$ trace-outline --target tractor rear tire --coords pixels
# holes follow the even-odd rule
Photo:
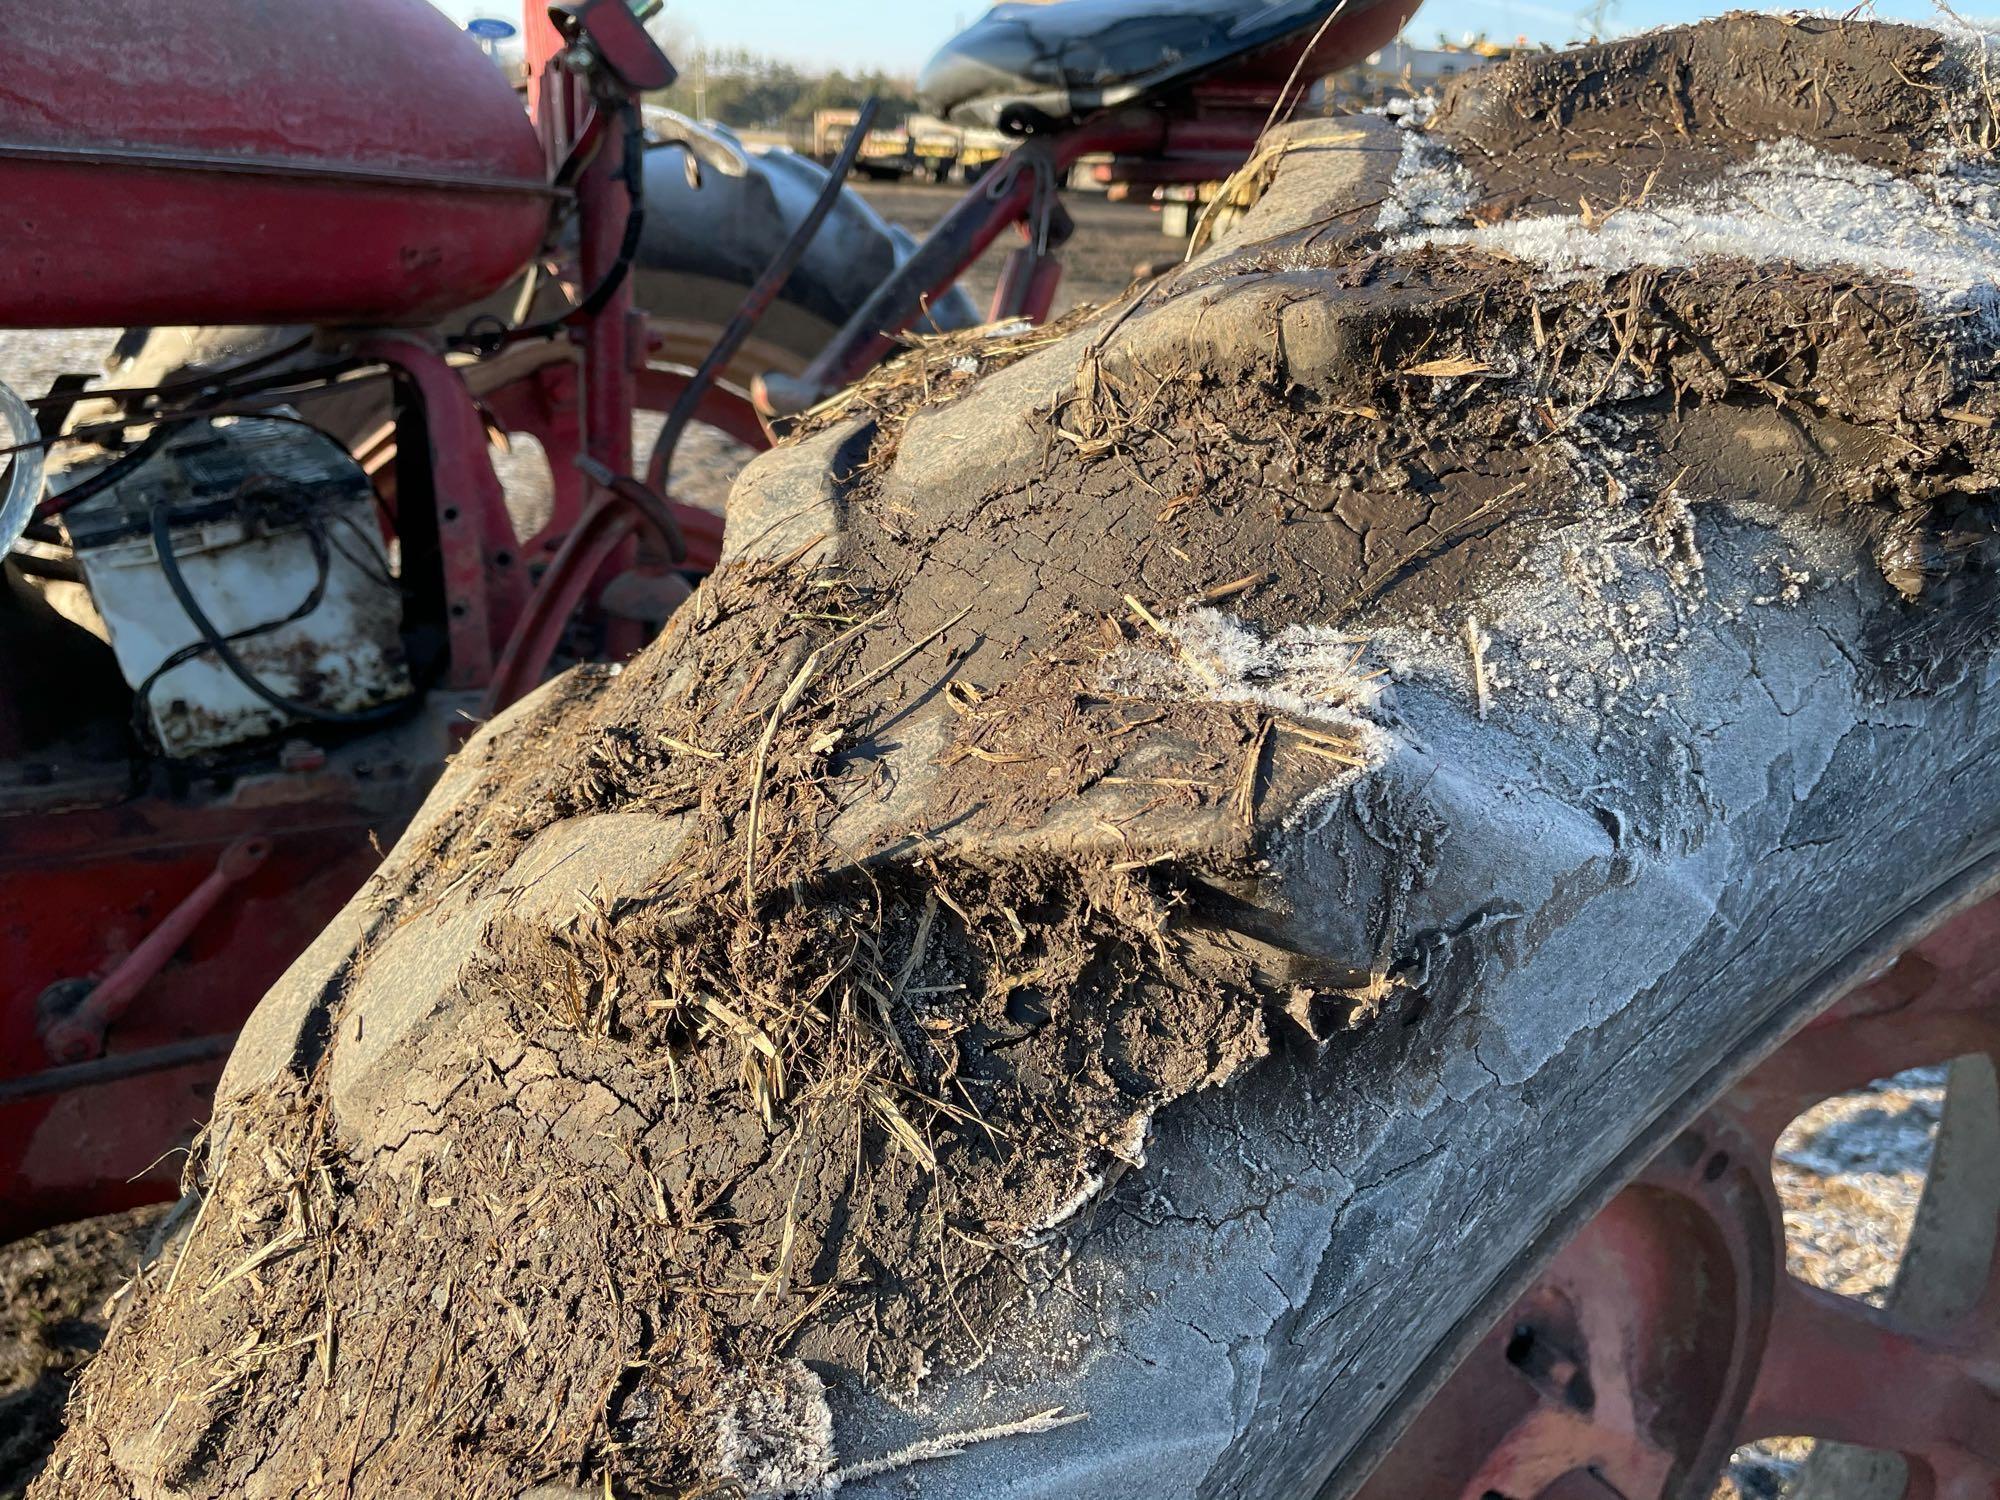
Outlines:
[[[45,1492],[280,1493],[319,1475],[333,1489],[593,1494],[624,1485],[996,1500],[1352,1496],[1557,1253],[1746,1075],[1849,992],[1892,997],[2000,887],[2000,544],[1981,497],[2000,480],[1992,330],[1926,302],[1892,272],[1728,262],[1539,272],[1476,238],[1477,171],[1507,171],[1513,154],[1473,151],[1565,68],[1612,80],[1583,104],[1610,111],[1657,81],[1862,76],[1872,115],[1823,147],[1888,153],[1940,109],[1922,79],[1948,62],[1935,35],[1887,25],[1745,17],[1506,67],[1456,87],[1428,133],[1371,117],[1294,125],[1273,143],[1261,200],[1188,267],[1063,337],[918,354],[844,418],[752,463],[732,495],[725,565],[622,677],[570,676],[481,730],[369,890],[262,1004],[232,1062],[201,1177],[210,1210],[143,1281],[84,1387]],[[1729,148],[1688,167],[1698,187],[1753,151],[1705,104],[1687,120]],[[1656,1492],[1703,1495],[1719,1461],[1708,1445]],[[1817,106],[1804,86],[1771,133],[1813,141]],[[1545,171],[1580,170],[1545,126],[1520,127]],[[1721,1183],[1734,1168],[1712,1142],[1675,1168]]]

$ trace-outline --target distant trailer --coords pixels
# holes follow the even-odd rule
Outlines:
[[[904,126],[873,129],[855,160],[854,174],[874,180],[920,179],[938,182],[975,180],[1007,153],[1011,143],[996,131],[957,127],[930,115],[914,115]],[[815,111],[810,118],[791,122],[786,140],[793,150],[824,164],[830,164],[840,153],[859,118],[858,109],[832,108]]]

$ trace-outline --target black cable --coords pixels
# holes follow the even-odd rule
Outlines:
[[[644,193],[644,141],[643,118],[637,105],[628,100],[621,106],[625,139],[621,174],[627,190],[629,203],[627,219],[618,256],[599,284],[563,322],[587,322],[602,311],[625,281],[637,256],[646,220]]]
[[[321,384],[340,374],[363,366],[364,362],[351,359],[338,359],[300,370],[276,371],[248,379],[237,372],[251,371],[302,351],[310,341],[303,341],[215,375],[172,382],[156,387],[114,387],[90,390],[73,399],[80,401],[128,402],[167,399],[189,393],[216,399],[291,385],[306,386]],[[56,399],[53,395],[31,400],[28,405],[38,409]]]
[[[317,610],[323,601],[330,581],[330,556],[322,545],[314,545],[316,579],[305,600],[289,615],[235,632],[226,638],[232,644],[272,633],[305,618]],[[146,717],[153,688],[166,674],[209,652],[212,648],[205,639],[178,649],[167,657],[141,681],[134,693],[133,726],[136,737],[143,740],[149,737]]]
[[[288,423],[313,429],[339,443],[327,430],[299,416],[262,407],[208,406],[150,415],[131,415],[90,423],[69,431],[0,447],[0,459],[39,449],[45,450],[64,443],[92,442],[107,433],[131,427],[173,426],[213,420],[220,417],[237,417]],[[334,380],[295,390],[278,389],[267,393],[284,397],[280,405],[379,379],[391,378],[388,371],[347,380]],[[351,362],[345,369],[358,368],[358,362]]]
[[[658,437],[645,474],[646,482],[656,490],[666,487],[673,457],[682,437],[716,379],[745,342],[803,258],[844,189],[846,179],[880,109],[880,99],[871,97],[863,106],[813,206],[745,296],[738,309],[676,401]]]
[[[84,582],[80,564],[72,557],[53,558],[34,553],[15,550],[6,558],[25,576],[55,581],[77,583]]]
[[[490,355],[509,345],[558,336],[570,325],[591,320],[603,310],[625,282],[637,258],[646,221],[644,190],[644,120],[638,106],[628,101],[619,108],[624,128],[625,150],[620,172],[630,203],[619,253],[600,281],[578,304],[554,317],[499,332],[475,334],[469,330],[447,341],[448,346]]]
[[[189,390],[198,391],[288,358],[311,347],[314,335],[308,334],[294,342],[205,375],[188,378],[156,387],[83,392],[84,399],[110,399],[128,395],[166,396]],[[66,398],[53,394],[27,402],[32,409],[54,404]]]
[[[371,369],[381,362],[349,357],[328,362],[306,370],[282,372],[207,390],[203,394],[210,398],[199,405],[179,408],[186,411],[212,410],[219,402],[244,396],[305,398],[389,377],[387,369]],[[366,369],[372,373],[355,374]]]
[[[398,592],[400,585],[378,550],[376,541],[350,516],[334,512],[330,519],[351,535],[361,550],[358,556],[329,532],[327,539],[332,548],[361,574],[387,592]]]
[[[176,430],[176,424],[161,422],[132,449],[93,475],[41,502],[33,513],[34,520],[46,522],[75,506],[88,501],[129,477],[162,449]]]
[[[185,581],[173,552],[170,510],[162,503],[152,509],[151,528],[154,550],[170,590],[210,651],[237,680],[260,700],[290,716],[327,724],[350,726],[374,725],[409,711],[409,702],[399,701],[356,712],[334,711],[286,698],[263,683],[232,650],[232,638],[222,634],[204,612]],[[290,624],[316,609],[325,592],[331,566],[329,541],[317,527],[307,526],[320,576],[307,606],[279,624]]]

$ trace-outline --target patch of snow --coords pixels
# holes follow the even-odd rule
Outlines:
[[[1927,1075],[1906,1075],[1873,1088],[1827,1101],[1786,1130],[1775,1153],[1779,1161],[1826,1178],[1865,1175],[1921,1177],[1929,1165],[1946,1095],[1942,1078],[1932,1083]]]
[[[1924,27],[1950,39],[1964,43],[1985,43],[1996,39],[1995,22],[1978,18],[1969,18],[1961,15],[1942,2],[1935,5],[1933,16],[1925,20],[1914,20],[1904,24]],[[1811,12],[1829,19],[1836,19],[1848,13],[1829,8],[1824,12]]]
[[[1963,163],[1910,179],[1824,152],[1796,139],[1759,146],[1754,160],[1730,169],[1721,180],[1679,198],[1620,209],[1588,226],[1575,215],[1531,217],[1470,229],[1432,229],[1404,236],[1387,246],[1394,251],[1430,246],[1461,246],[1508,255],[1561,277],[1590,272],[1610,274],[1646,267],[1688,267],[1706,259],[1735,258],[1816,268],[1847,267],[1913,287],[1941,307],[1992,306],[2000,297],[2000,177]]]
[[[1528,713],[1545,720],[1638,732],[1684,689],[1687,673],[1678,654],[1689,638],[1689,619],[1707,603],[1710,592],[1700,535],[1699,497],[1682,495],[1633,450],[1634,433],[1626,420],[1611,412],[1581,412],[1565,431],[1544,439],[1568,467],[1548,479],[1570,490],[1546,507],[1579,518],[1538,538],[1514,560],[1512,571],[1463,603],[1477,617],[1480,647],[1475,657],[1464,612],[1384,619],[1365,616],[1351,625],[1396,682],[1440,682],[1478,704],[1476,671],[1484,673],[1487,713]]]

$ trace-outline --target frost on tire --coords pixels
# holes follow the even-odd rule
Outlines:
[[[566,680],[478,738],[375,884],[259,1010],[195,1175],[201,1201],[86,1379],[52,1484],[192,1494],[738,1487],[767,1494],[912,1483],[955,1495],[1296,1494],[1359,1462],[1568,1204],[1716,1060],[1753,1043],[1832,960],[1817,933],[1864,932],[1974,859],[1994,796],[1994,280],[1990,130],[1974,42],[1908,28],[1742,17],[1504,67],[1456,86],[1435,114],[1288,126],[1263,198],[1192,264],[1119,307],[1060,330],[919,350],[821,430],[753,463],[733,495],[726,565],[623,674]]]

